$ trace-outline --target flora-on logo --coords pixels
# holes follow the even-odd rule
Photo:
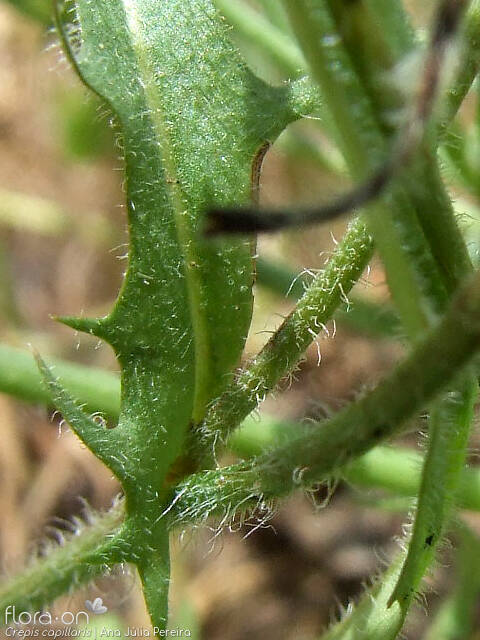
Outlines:
[[[95,614],[102,614],[106,613],[108,609],[103,603],[102,598],[98,597],[93,600],[94,601],[86,600],[85,602],[86,608]]]
[[[17,612],[15,605],[9,605],[5,608],[4,617],[4,625],[27,625],[31,624],[42,625],[51,625],[55,622],[60,622],[66,625],[78,624],[80,620],[88,624],[89,620],[89,614],[85,611],[80,611],[75,614],[69,611],[65,611],[60,615],[54,615],[49,611],[37,611],[33,612],[27,611],[23,611]],[[18,637],[26,637],[25,633],[21,632]]]

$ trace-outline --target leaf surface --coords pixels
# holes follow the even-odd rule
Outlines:
[[[129,264],[122,290],[111,314],[101,320],[65,319],[68,325],[100,336],[114,347],[122,368],[122,407],[119,429],[127,432],[133,449],[148,448],[156,462],[147,471],[162,480],[169,465],[179,453],[188,425],[202,420],[207,404],[223,390],[241,354],[251,319],[253,274],[252,243],[243,239],[208,242],[201,235],[203,211],[212,204],[243,204],[251,198],[254,158],[267,141],[273,141],[289,122],[310,109],[315,98],[302,82],[271,88],[250,72],[229,40],[227,27],[209,0],[167,1],[149,0],[79,0],[61,15],[62,32],[71,56],[83,80],[109,104],[119,119],[126,167],[126,190],[130,239]]]

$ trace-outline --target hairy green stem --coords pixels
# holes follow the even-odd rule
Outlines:
[[[342,474],[354,484],[388,489],[396,495],[413,496],[417,494],[420,481],[420,470],[423,458],[413,451],[399,451],[380,446],[344,468]],[[88,401],[89,411],[107,413],[114,419],[119,417],[119,379],[114,373],[56,360],[54,367],[65,386],[82,404]],[[24,401],[44,405],[53,404],[52,394],[44,384],[32,355],[25,351],[0,345],[0,389]],[[280,435],[291,437],[302,425],[273,421],[263,417],[260,423],[249,418],[233,435],[229,443],[232,450],[244,457],[251,457],[276,444]],[[480,473],[470,468],[462,476],[458,500],[459,505],[465,508],[480,511]],[[78,378],[80,386],[74,386]]]
[[[475,378],[468,372],[458,386],[456,391],[449,393],[446,398],[435,406],[431,414],[429,446],[424,464],[417,508],[412,537],[409,544],[408,554],[397,585],[392,596],[392,601],[397,600],[405,611],[409,608],[424,575],[433,560],[437,546],[442,537],[453,506],[465,461],[466,451],[478,388]]]
[[[358,296],[352,296],[347,304],[340,306],[335,313],[335,320],[351,329],[377,338],[398,337],[400,330],[399,318],[387,302],[375,303]],[[258,257],[256,262],[257,284],[281,296],[297,300],[301,297],[312,280],[312,276],[302,273],[298,274],[288,266],[282,263]]]
[[[99,546],[99,539],[113,536],[124,518],[124,505],[120,501],[110,512],[96,515],[92,528],[88,527],[76,533],[75,537],[64,547],[52,547],[47,557],[17,576],[14,585],[10,583],[0,591],[0,601],[6,606],[13,603],[19,611],[44,607],[51,599],[49,588],[52,568],[57,567],[69,568],[72,573],[78,568],[76,563],[94,558]],[[340,470],[342,476],[359,486],[383,488],[399,496],[414,497],[418,492],[423,457],[415,451],[401,450],[381,446],[373,449]],[[231,441],[234,451],[245,457],[256,455],[277,444],[279,439],[289,439],[299,430],[304,431],[306,426],[263,419],[260,423],[250,419],[235,434]],[[458,506],[480,512],[480,469],[464,469],[457,498]],[[95,564],[83,575],[86,581],[103,571],[104,567]],[[31,585],[47,585],[46,589],[36,595],[29,605]],[[181,498],[173,506],[172,511],[180,512],[186,507]],[[468,579],[468,584],[460,583],[460,589],[473,591],[472,581]],[[197,512],[197,519],[203,519],[210,511],[203,513]],[[129,559],[133,552],[125,550],[125,559]],[[226,491],[220,483],[218,491]],[[467,549],[462,549],[462,558]],[[175,517],[169,524],[175,524]],[[213,496],[211,505],[216,502]],[[185,519],[182,524],[190,523]],[[124,535],[125,540],[131,536]]]
[[[446,292],[434,274],[436,270],[429,250],[425,248],[425,239],[415,213],[403,194],[398,194],[397,200],[392,203],[392,207],[399,206],[403,219],[401,226],[388,215],[388,210],[376,204],[370,207],[369,222],[385,251],[390,284],[396,293],[395,298],[408,331],[414,337],[426,329],[431,319],[427,315],[417,288],[419,274],[415,274],[413,266],[418,267],[423,288],[429,301],[435,305],[435,313],[439,312],[446,302]],[[283,362],[279,368],[275,360],[282,360],[281,356],[275,357],[277,340],[275,335],[268,345],[268,355],[271,363],[265,361],[265,350],[239,374],[234,382],[208,413],[205,422],[205,430],[209,435],[208,447],[212,447],[212,440],[235,428],[258,402],[295,363],[290,353],[287,366]],[[317,40],[303,7],[294,2],[290,8],[298,32],[306,37],[302,39],[307,58],[313,61],[313,71],[329,97],[331,110],[340,119],[343,112],[348,113],[350,103],[336,87],[335,80],[328,64],[329,58],[316,60]],[[356,82],[348,75],[348,90],[355,95],[356,119],[360,111],[366,120],[350,121],[350,117],[342,123],[347,127],[343,132],[345,140],[344,152],[353,174],[360,177],[365,168],[364,148],[373,149],[374,154],[380,143],[370,144],[364,136],[368,124],[373,132],[376,128],[374,121],[368,117],[369,109]],[[350,234],[342,243],[340,250],[348,250],[347,241],[353,241]],[[355,149],[362,149],[362,160],[357,158]],[[315,328],[308,326],[307,331],[316,333]],[[302,352],[297,350],[297,359]],[[325,323],[325,319],[321,317],[320,322]],[[318,306],[322,310],[321,299]],[[278,345],[283,344],[280,338]]]
[[[426,138],[413,163],[401,174],[400,183],[411,200],[427,243],[438,268],[444,285],[450,293],[455,290],[461,280],[472,269],[465,243],[455,219],[452,205],[440,176],[436,157],[432,150],[436,145],[435,140]],[[398,89],[380,80],[382,74],[386,74],[397,60],[389,42],[385,37],[384,27],[377,14],[365,3],[357,3],[353,9],[333,0],[325,0],[354,69],[373,105],[380,127],[387,138],[394,132],[388,121],[392,111],[401,109],[403,105]],[[431,293],[435,307],[445,301],[445,292],[438,290]],[[450,117],[456,112],[451,108]],[[474,76],[470,76],[470,87]],[[415,224],[412,217],[411,226]]]
[[[304,351],[329,320],[341,301],[345,301],[353,285],[362,273],[372,255],[373,245],[362,220],[358,219],[352,223],[323,272],[319,273],[280,328],[257,356],[241,370],[219,400],[215,402],[207,414],[202,428],[205,451],[208,455],[217,439],[226,440],[230,434],[241,422],[296,364]]]
[[[376,390],[316,430],[294,440],[289,445],[261,457],[253,467],[239,465],[233,472],[210,472],[208,478],[212,485],[189,485],[190,480],[180,489],[175,506],[181,508],[183,499],[198,499],[200,492],[220,488],[231,493],[222,495],[222,510],[233,513],[242,503],[250,504],[261,496],[270,499],[297,486],[308,485],[332,472],[347,458],[355,456],[395,432],[400,423],[426,402],[462,366],[478,343],[478,313],[479,303],[478,285],[472,288],[472,300],[463,299],[456,303],[458,340],[455,344],[450,313],[430,337],[433,346],[427,341]],[[362,222],[358,221],[352,225],[343,248],[344,265],[336,263],[315,281],[319,287],[310,289],[277,334],[246,371],[240,373],[236,381],[209,412],[204,426],[207,446],[211,446],[218,435],[225,437],[239,421],[293,366],[312,338],[331,315],[333,309],[346,294],[368,260],[372,250],[371,241]],[[399,232],[396,219],[388,216],[385,224],[380,207],[373,206],[369,222],[381,247],[388,247],[387,270],[408,329],[414,336],[430,322],[422,306],[422,294],[441,308],[447,296],[436,281],[436,267],[423,247],[425,243],[421,230],[415,223],[421,203],[419,198],[412,207],[404,197],[396,195],[392,202],[394,211],[397,206],[407,222]],[[164,549],[158,556],[154,556],[151,564],[139,563],[148,602],[150,589],[153,610],[160,624],[165,624],[166,584],[160,585],[158,580],[167,575],[166,558],[168,552]],[[444,255],[443,240],[448,237],[448,229],[440,241],[432,240],[433,234],[422,226],[437,264],[441,265]],[[459,447],[445,468],[457,478],[461,465],[460,456],[467,432],[466,428],[459,436]],[[93,550],[91,556],[85,551],[84,559],[95,564],[100,556]],[[324,288],[328,280],[325,274],[335,275],[335,268],[338,272],[330,290]],[[346,265],[348,247],[356,247],[352,264]],[[349,149],[353,163],[357,161],[361,146]],[[430,273],[432,277],[419,284],[416,277]],[[342,96],[337,97],[340,106],[350,107]],[[408,258],[416,257],[410,273],[408,266]],[[461,264],[460,274],[451,278],[454,285],[463,273]],[[400,241],[396,251],[391,240],[398,237]],[[416,246],[409,245],[409,232],[415,240]],[[365,167],[357,164],[356,170],[360,176]],[[331,471],[322,456],[330,457]],[[189,261],[189,268],[196,269],[196,261]],[[456,249],[451,256],[454,263],[458,257]],[[211,500],[212,510],[220,503]],[[201,476],[192,476],[191,481],[200,480]],[[343,141],[347,142],[347,135],[342,131]],[[354,146],[363,134],[357,140],[348,141]],[[444,488],[454,487],[453,481]],[[243,483],[248,476],[250,485]],[[192,487],[191,495],[185,490]],[[356,227],[356,237],[351,233]],[[361,125],[368,129],[368,122]]]
[[[125,540],[121,526],[123,515],[123,506],[120,501],[112,510],[102,516],[96,516],[92,523],[68,536],[64,546],[58,547],[52,546],[45,557],[38,560],[23,572],[0,588],[0,610],[6,612],[8,607],[15,607],[16,611],[39,611],[43,609],[57,597],[72,587],[78,587],[104,573],[116,564],[124,561],[128,555],[128,545]]]
[[[268,500],[285,494],[297,487],[308,487],[327,478],[341,467],[383,441],[401,432],[406,421],[455,380],[458,373],[474,356],[480,341],[480,275],[476,274],[456,297],[440,322],[403,362],[372,391],[331,418],[250,463],[243,463],[230,468],[193,475],[180,486],[176,513],[191,517],[194,512],[206,513],[199,505],[203,503],[215,513],[234,508],[233,502],[250,506],[260,497]]]
[[[419,491],[424,457],[416,450],[386,446],[377,446],[340,469],[340,476],[352,484],[362,487],[384,489],[399,497],[416,497]],[[259,421],[252,417],[247,419],[233,435],[229,442],[230,449],[243,459],[249,459],[262,454],[303,432],[308,432],[309,427],[305,424],[282,421],[263,415]],[[461,508],[480,512],[480,469],[472,468],[464,468],[461,473],[456,503]]]
[[[392,185],[391,202],[395,204],[391,216],[379,216],[378,206],[370,207],[369,224],[385,265],[391,292],[410,336],[415,339],[444,309],[448,295],[471,268],[465,245],[453,215],[453,209],[438,175],[435,157],[429,151],[433,144],[425,137],[421,153],[401,176],[397,186]],[[405,616],[427,567],[430,563],[448,517],[451,502],[464,460],[476,390],[475,379],[463,379],[459,388],[457,401],[453,407],[447,398],[436,407],[431,425],[431,440],[424,470],[414,531],[406,562],[391,601],[398,600]],[[397,106],[399,96],[378,90],[379,61],[371,49],[382,45],[381,32],[375,37],[376,26],[366,5],[356,5],[353,11],[340,3],[305,0],[300,10],[290,0],[286,0],[294,26],[304,41],[310,42],[309,51],[304,51],[313,73],[325,91],[324,83],[333,82],[332,73],[325,64],[328,54],[323,39],[315,41],[313,24],[316,19],[317,29],[325,33],[329,24],[327,13],[335,25],[349,59],[339,51],[335,57],[346,70],[350,62],[374,109],[378,124],[388,138],[389,133],[381,116],[386,109]],[[345,74],[345,79],[336,90],[350,97],[354,81]],[[361,130],[354,116],[350,115],[349,128]],[[382,64],[392,65],[392,59],[387,55],[381,54]],[[325,93],[325,101],[332,111],[333,103]],[[342,113],[341,120],[337,119],[338,129],[344,126]],[[365,30],[370,31],[368,39]]]
[[[384,488],[399,496],[413,496],[417,494],[420,481],[420,469],[424,458],[412,451],[400,451],[380,446],[344,468],[342,473],[349,481],[360,486]],[[90,411],[105,413],[114,420],[118,418],[120,397],[120,383],[117,375],[99,369],[48,358],[49,363],[54,362],[53,370],[73,396]],[[0,345],[0,390],[26,402],[54,406],[51,392],[44,384],[33,356],[27,351]],[[241,457],[251,457],[276,444],[280,435],[291,436],[303,425],[280,422],[262,416],[261,422],[248,418],[232,436],[228,446]],[[480,474],[470,468],[463,473],[458,502],[464,508],[480,511]],[[390,319],[388,315],[385,335],[389,335]],[[347,318],[352,312],[345,313]]]
[[[152,625],[156,630],[166,629],[168,621],[168,600],[170,581],[170,568],[169,535],[164,525],[161,531],[157,533],[155,541],[155,548],[146,549],[147,553],[138,561],[137,566],[142,584],[144,595],[148,610],[150,613]]]

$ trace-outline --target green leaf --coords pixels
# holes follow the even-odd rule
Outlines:
[[[129,268],[117,304],[109,316],[98,321],[66,320],[69,325],[104,338],[114,347],[122,368],[122,410],[119,427],[138,434],[161,434],[150,446],[150,457],[161,449],[161,459],[169,463],[179,454],[188,424],[202,420],[207,404],[223,390],[241,354],[251,318],[253,269],[251,241],[239,240],[207,242],[201,237],[202,213],[211,204],[246,203],[252,194],[252,162],[261,146],[274,140],[289,122],[311,107],[312,97],[302,83],[273,89],[255,77],[242,62],[210,0],[160,3],[152,0],[95,2],[78,0],[73,15],[65,10],[60,14],[62,33],[74,62],[85,82],[108,102],[118,116],[125,153],[127,199],[130,236]],[[165,475],[166,467],[151,469],[160,477]]]
[[[129,473],[126,467],[126,458],[122,459],[118,454],[120,446],[126,444],[119,442],[118,434],[107,428],[105,424],[96,421],[83,411],[82,407],[74,400],[55,377],[52,370],[46,364],[38,354],[36,354],[37,365],[50,392],[55,405],[62,414],[77,435],[116,475],[122,481]]]
[[[242,238],[208,242],[203,235],[203,212],[212,205],[243,204],[255,198],[263,153],[289,122],[310,111],[317,101],[315,93],[304,80],[274,89],[251,73],[230,41],[227,27],[210,0],[159,2],[155,0],[80,0],[57,5],[57,22],[68,53],[84,82],[109,104],[119,123],[126,173],[126,193],[130,244],[128,270],[114,309],[104,318],[63,318],[64,324],[100,337],[113,346],[121,367],[121,407],[118,427],[99,438],[96,426],[78,407],[44,368],[44,375],[60,408],[86,444],[119,476],[126,494],[125,530],[131,552],[128,558],[139,570],[153,625],[165,628],[168,595],[169,555],[165,514],[172,495],[170,487],[180,472],[172,464],[185,453],[185,439],[191,425],[201,422],[210,403],[225,389],[241,356],[251,319],[254,242]]]

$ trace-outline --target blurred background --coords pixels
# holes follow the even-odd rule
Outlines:
[[[114,303],[126,265],[127,238],[122,181],[122,160],[104,107],[81,86],[60,51],[50,23],[50,3],[46,0],[0,1],[0,339],[3,344],[27,349],[30,344],[45,355],[114,371],[117,365],[109,347],[54,322],[51,315],[105,315]],[[363,590],[364,583],[394,555],[412,501],[340,484],[331,496],[328,486],[309,496],[296,495],[281,505],[272,521],[252,534],[248,525],[216,537],[214,528],[174,534],[173,621],[208,640],[240,640],[248,638],[312,640]],[[79,442],[51,411],[0,394],[0,557],[2,573],[7,579],[45,546],[71,530],[72,518],[88,519],[89,510],[107,510],[119,489],[109,472]],[[288,419],[320,418],[339,408],[381,377],[402,354],[403,348],[390,307],[381,266],[374,260],[352,295],[351,314],[340,312],[311,348],[292,379],[261,407],[264,414]],[[347,223],[342,222],[258,239],[259,269],[254,319],[245,357],[258,350],[292,307],[303,283],[324,266]],[[264,163],[261,198],[266,205],[324,201],[348,185],[341,156],[318,122],[307,120],[290,127],[269,152]],[[445,176],[453,190],[475,260],[479,236],[477,227],[480,160],[478,101],[473,91],[458,119],[458,149],[443,154]],[[136,576],[124,566],[113,574],[63,599],[54,606],[60,611],[82,609],[86,598],[102,597],[109,610],[101,624],[149,627]],[[239,31],[233,35],[255,72],[275,84],[289,76],[287,69]],[[441,562],[428,580],[427,602],[431,617],[456,580],[457,570],[446,547]],[[288,26],[276,2],[260,1],[249,4],[288,38]],[[406,635],[411,640],[422,637],[427,621],[420,605],[411,617]],[[408,2],[416,25],[427,25],[432,2]],[[480,531],[480,519],[468,513],[469,524]],[[403,442],[414,448],[417,438],[412,436]],[[471,172],[457,170],[461,161]]]

